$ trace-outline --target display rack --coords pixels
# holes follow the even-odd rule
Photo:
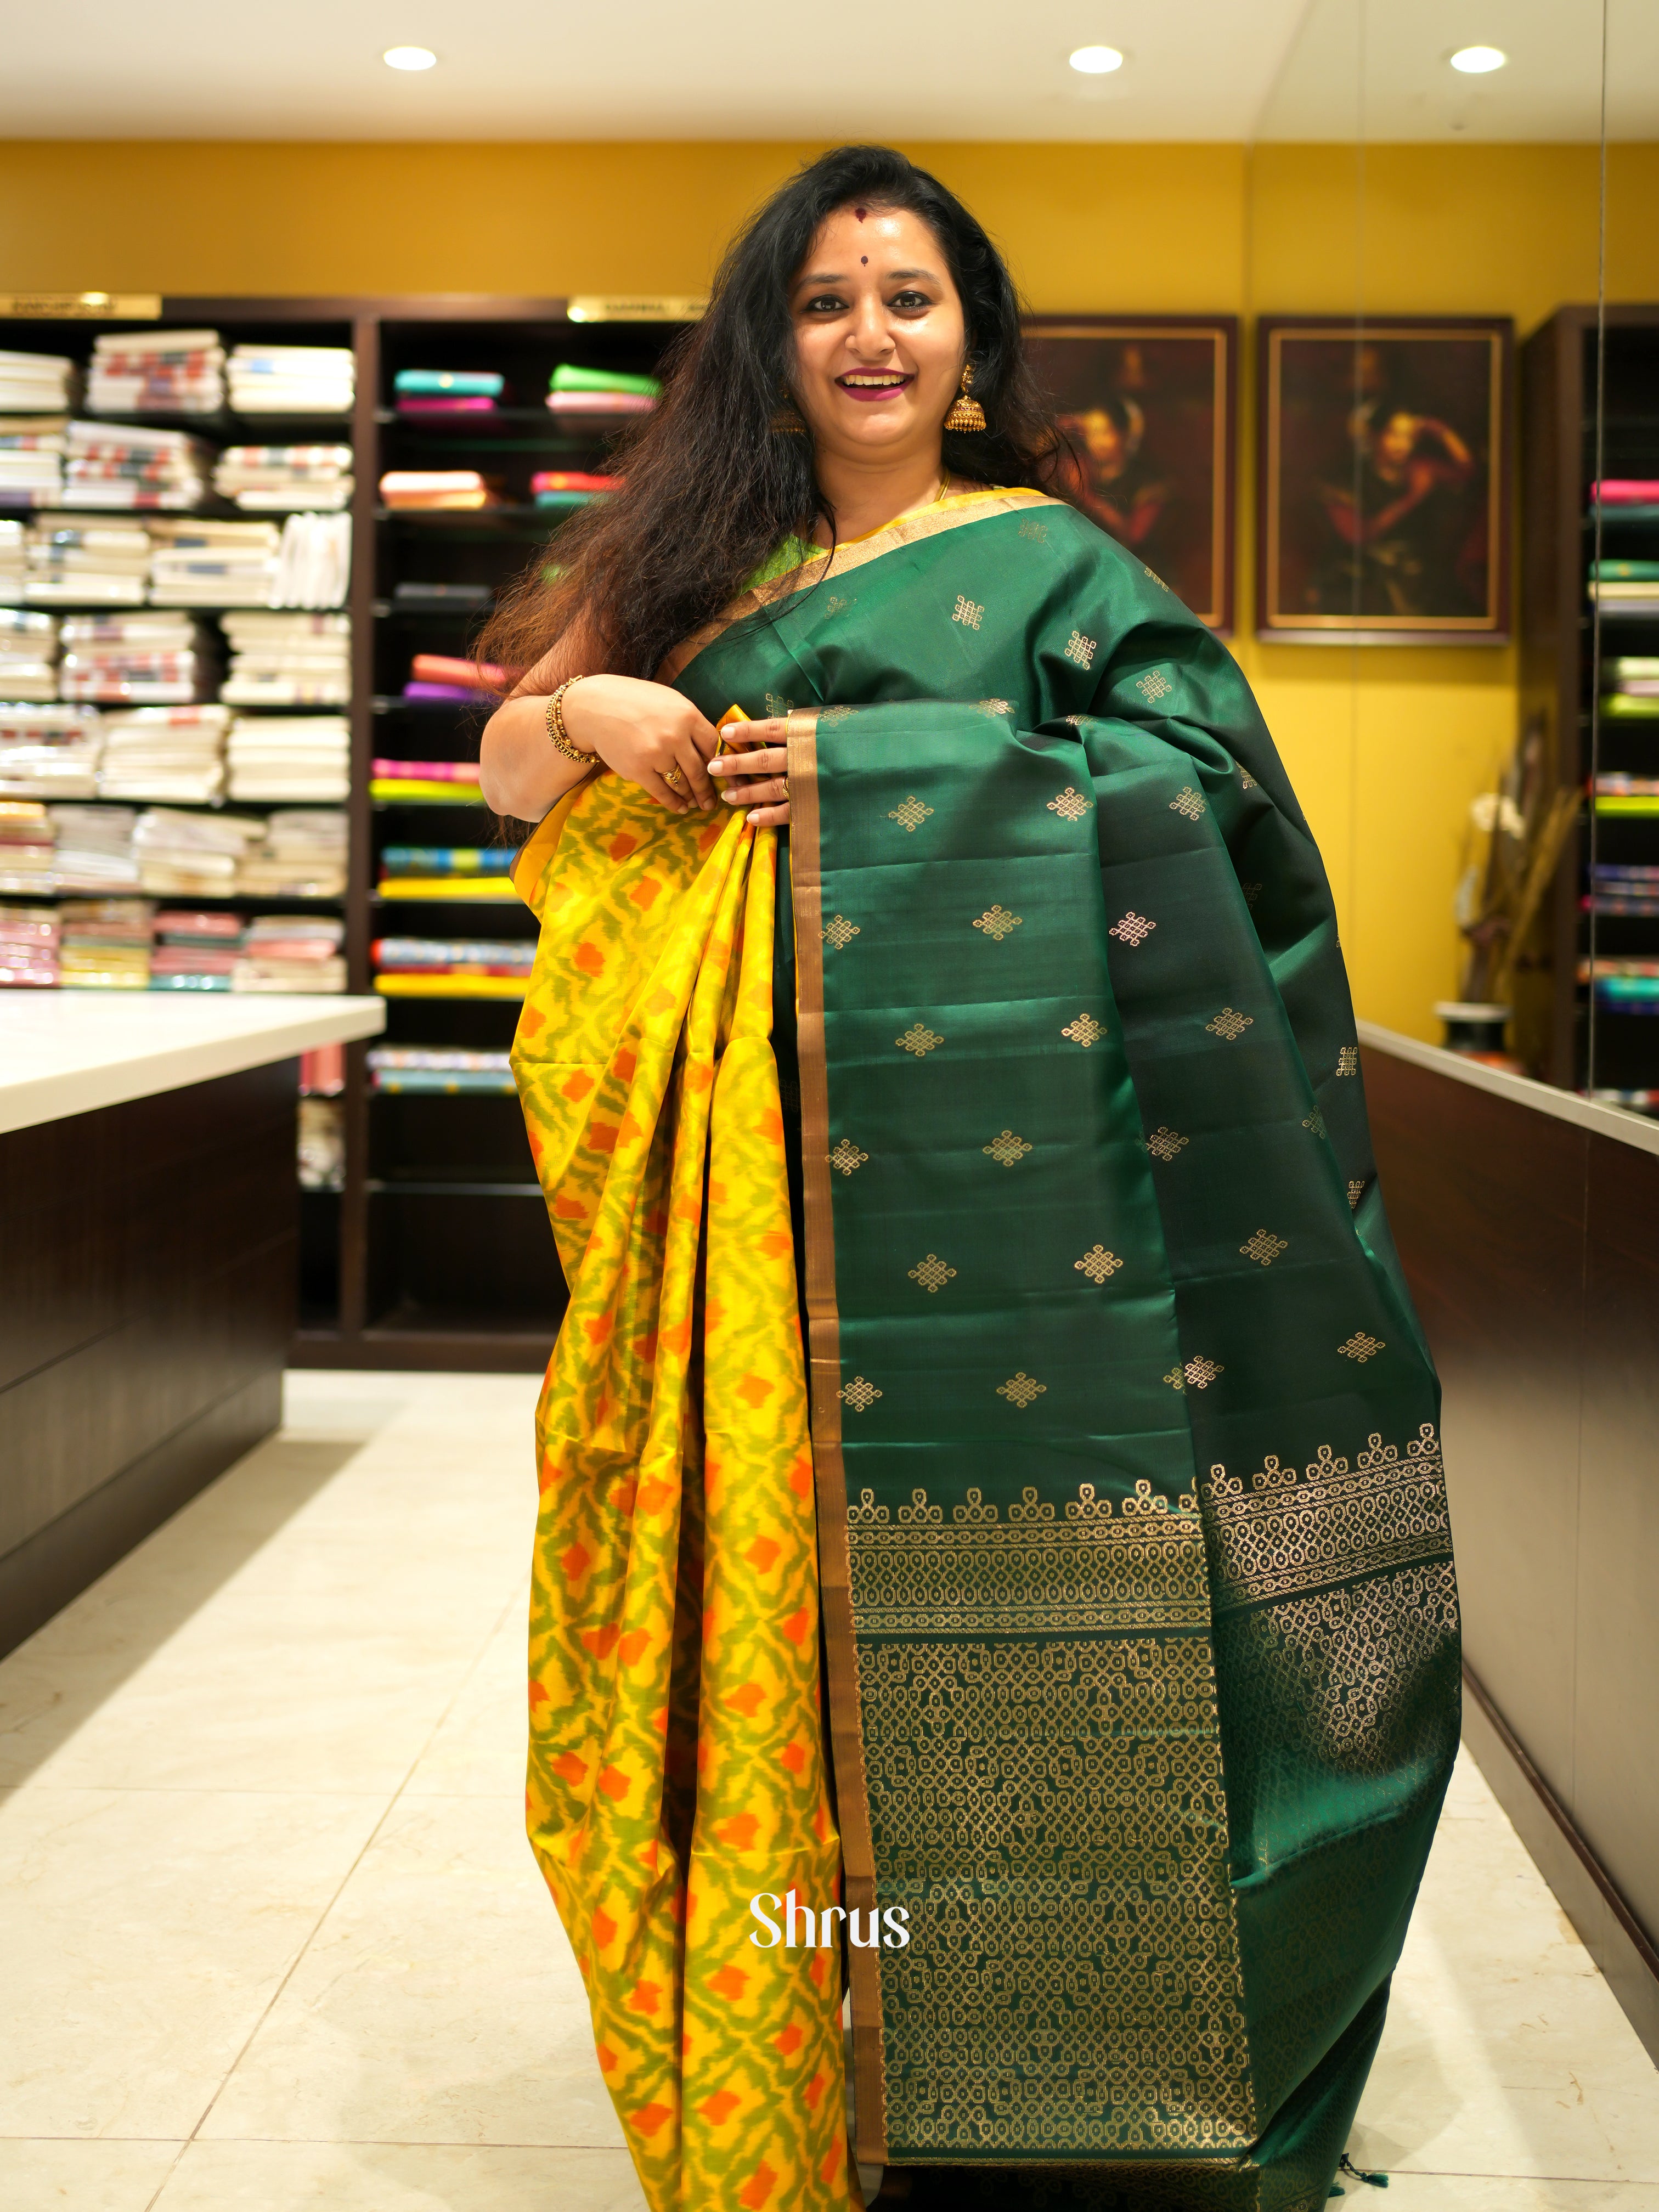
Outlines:
[[[1659,1015],[1592,1006],[1587,962],[1659,959],[1659,915],[1611,914],[1595,908],[1601,895],[1592,866],[1659,866],[1659,800],[1646,813],[1596,811],[1592,779],[1613,774],[1659,778],[1659,720],[1621,720],[1600,712],[1603,664],[1616,657],[1659,657],[1659,604],[1597,611],[1591,595],[1592,562],[1613,560],[1659,561],[1659,509],[1601,507],[1599,542],[1590,489],[1601,477],[1659,478],[1659,305],[1564,306],[1522,346],[1522,711],[1542,714],[1554,739],[1560,784],[1586,795],[1555,880],[1548,996],[1522,1006],[1521,1050],[1562,1087],[1634,1095],[1659,1091]]]
[[[501,902],[384,902],[377,889],[380,848],[391,842],[489,845],[496,827],[477,802],[386,800],[370,795],[370,762],[388,753],[409,761],[475,759],[486,708],[406,702],[400,694],[416,652],[465,653],[489,602],[463,608],[397,593],[399,583],[463,583],[497,590],[549,542],[558,520],[531,502],[528,478],[538,468],[596,468],[624,419],[570,422],[520,398],[544,392],[556,363],[650,373],[683,325],[678,303],[582,302],[574,317],[566,300],[451,295],[427,298],[163,297],[158,317],[137,327],[219,330],[227,345],[255,339],[353,347],[356,398],[348,434],[354,453],[349,866],[343,912],[349,989],[372,992],[375,939],[395,932],[533,937],[534,920],[504,886]],[[373,1368],[540,1369],[567,1300],[516,1098],[511,1092],[398,1095],[374,1091],[365,1045],[346,1051],[343,1182],[339,1190],[303,1192],[301,1318],[295,1364]],[[516,1001],[396,998],[387,1003],[386,1043],[505,1051],[517,1022]],[[393,378],[404,367],[499,371],[514,401],[488,416],[400,417],[392,404]],[[504,481],[503,504],[483,511],[398,513],[380,505],[378,485],[388,468],[472,467]],[[337,418],[177,417],[177,425],[222,443],[347,437]],[[87,358],[97,336],[134,325],[77,316],[0,324],[0,346]],[[301,903],[252,896],[234,902],[270,911]]]

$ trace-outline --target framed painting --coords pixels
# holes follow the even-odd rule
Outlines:
[[[1163,579],[1204,622],[1224,635],[1232,629],[1237,319],[1230,316],[1067,316],[1029,318],[1024,326],[1034,370],[1066,434],[1068,489],[1081,509]]]
[[[1510,529],[1513,325],[1507,319],[1272,317],[1258,324],[1259,445],[1257,635],[1294,643],[1502,644],[1510,639]]]

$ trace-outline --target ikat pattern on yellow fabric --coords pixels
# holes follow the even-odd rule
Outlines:
[[[652,2212],[830,2212],[859,2202],[846,2151],[839,1961],[833,1951],[751,1946],[750,1897],[790,1891],[816,1907],[839,1895],[839,1840],[830,1815],[819,1711],[817,1590],[811,1461],[778,1085],[770,1036],[775,848],[738,820],[668,816],[634,787],[608,776],[588,784],[523,850],[514,878],[543,925],[537,963],[513,1052],[515,1075],[571,1297],[538,1408],[540,1498],[531,1614],[529,1834],[586,1982],[599,2060]]]

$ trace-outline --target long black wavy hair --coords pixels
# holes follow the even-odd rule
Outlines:
[[[974,393],[988,418],[985,433],[945,434],[944,461],[961,478],[1065,493],[1054,476],[1064,444],[1027,365],[1014,284],[998,250],[977,220],[939,180],[888,147],[849,144],[821,155],[778,190],[735,237],[715,276],[707,315],[674,343],[665,363],[663,399],[617,457],[626,489],[582,511],[558,533],[558,579],[545,582],[540,557],[507,593],[477,642],[478,657],[518,672],[530,668],[579,624],[589,668],[649,678],[671,649],[727,605],[757,568],[793,537],[805,537],[820,514],[835,523],[814,477],[811,439],[773,427],[794,366],[790,289],[825,218],[853,202],[915,213],[937,236],[963,309]]]

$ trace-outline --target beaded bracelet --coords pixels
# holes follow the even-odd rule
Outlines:
[[[562,681],[548,698],[545,718],[548,736],[554,747],[568,758],[585,765],[590,765],[599,757],[596,751],[579,747],[570,738],[564,722],[562,702],[564,696],[574,684],[584,679],[579,673]]]

